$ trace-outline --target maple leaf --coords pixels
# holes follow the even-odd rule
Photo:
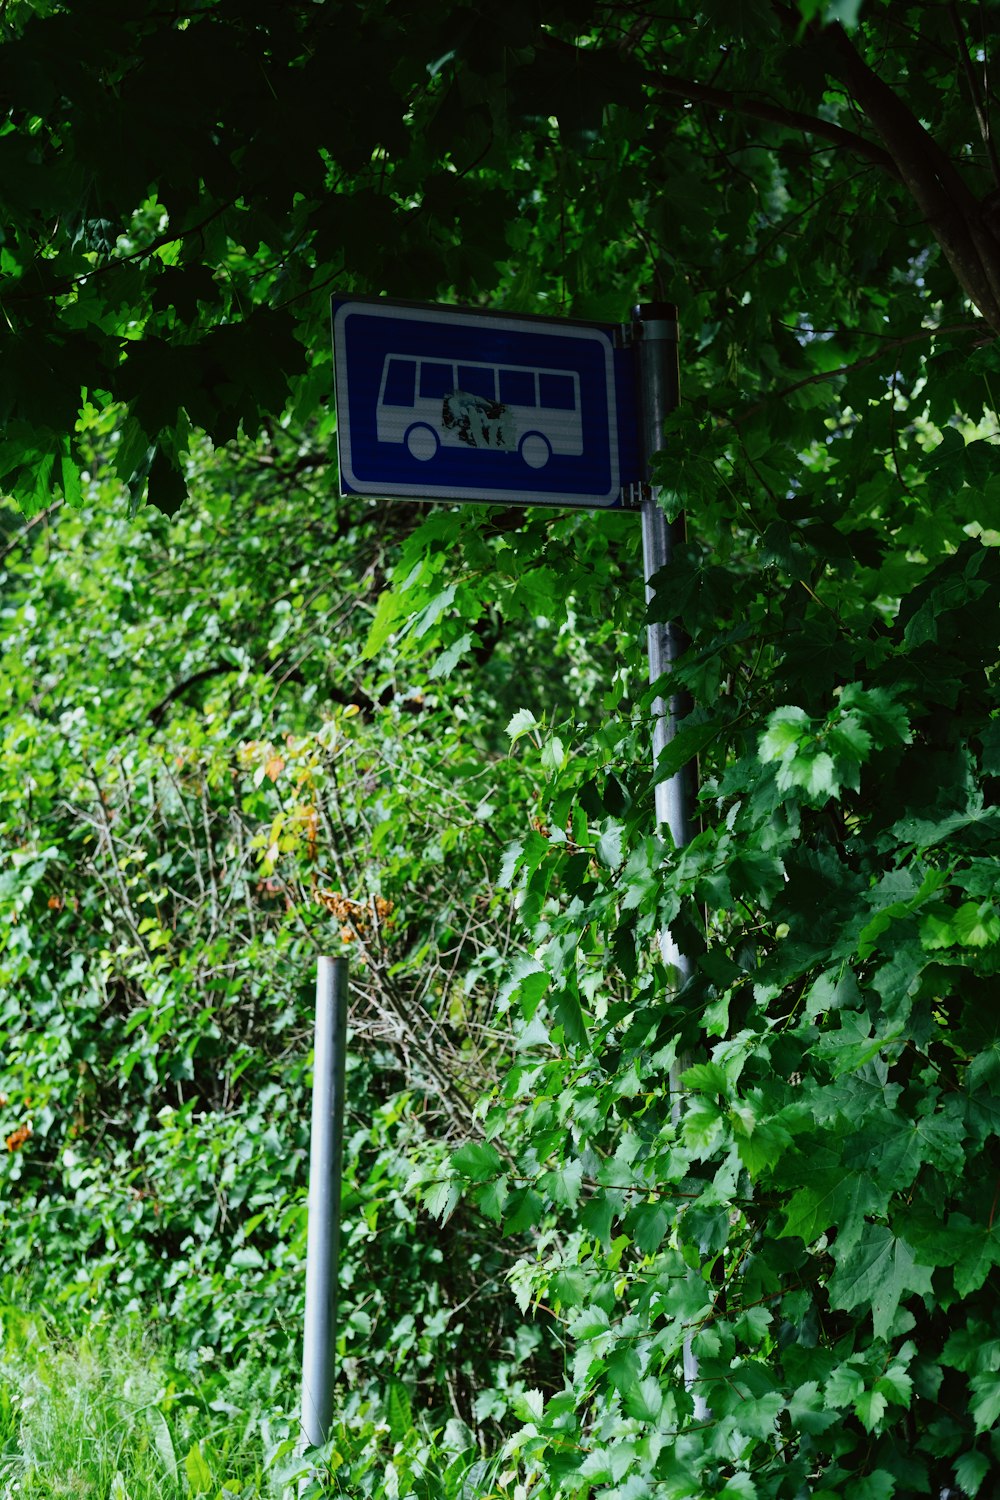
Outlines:
[[[828,1285],[832,1306],[846,1310],[869,1306],[871,1311],[876,1337],[888,1338],[900,1302],[908,1292],[926,1296],[931,1291],[931,1270],[917,1265],[910,1247],[883,1225],[866,1225],[857,1243],[845,1251],[842,1246],[834,1245],[832,1254],[839,1264]]]

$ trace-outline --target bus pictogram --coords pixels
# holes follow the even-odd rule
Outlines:
[[[377,442],[404,445],[412,458],[424,462],[434,459],[442,448],[465,448],[518,455],[529,469],[542,470],[552,456],[579,457],[584,449],[579,374],[576,370],[418,357],[390,351],[384,358],[376,412]]]

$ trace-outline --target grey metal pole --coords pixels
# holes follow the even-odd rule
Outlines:
[[[679,403],[678,327],[676,306],[667,302],[635,305],[632,311],[632,330],[636,348],[641,431],[640,435],[645,483],[641,510],[644,572],[647,604],[653,599],[652,578],[672,560],[674,549],[686,538],[683,514],[669,524],[660,503],[660,487],[652,482],[652,457],[663,445],[663,422]],[[676,848],[684,847],[690,839],[692,810],[695,790],[693,763],[654,783],[654,801],[657,827],[666,826]],[[674,620],[646,625],[650,685],[668,676],[687,643],[680,626]],[[674,691],[666,698],[658,695],[653,704],[653,763],[655,772],[661,753],[675,736],[678,722],[689,709],[684,693]],[[692,974],[691,960],[681,952],[669,929],[663,928],[659,936],[661,955],[678,991]],[[699,1376],[698,1362],[688,1338],[683,1345],[684,1382],[693,1393],[695,1420],[706,1420],[710,1411],[695,1386]],[[678,1059],[669,1074],[673,1119],[679,1118],[680,1074],[685,1063]]]
[[[642,504],[642,538],[647,604],[653,599],[652,577],[671,561],[675,547],[685,539],[683,516],[668,524],[659,502],[660,487],[651,483],[651,460],[663,444],[663,421],[679,402],[677,311],[671,303],[640,304],[633,308],[633,332],[637,350],[641,429],[645,486]],[[654,786],[657,825],[666,825],[676,847],[683,847],[690,838],[690,812],[694,790],[691,769],[687,766]],[[650,684],[668,675],[687,643],[677,622],[667,621],[647,624],[647,642]],[[673,740],[678,721],[688,709],[682,695],[673,692],[667,700],[657,696],[653,706],[653,757],[654,769],[664,748]],[[672,948],[673,957],[664,959],[675,969],[682,984],[691,970],[688,961]]]
[[[345,1080],[346,1025],[348,1002],[348,966],[346,958],[319,957],[317,975],[308,1224],[301,1416],[303,1442],[308,1446],[321,1446],[327,1439],[332,1418],[335,1367]]]

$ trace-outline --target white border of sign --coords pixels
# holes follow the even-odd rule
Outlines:
[[[409,496],[430,500],[477,501],[509,506],[542,505],[600,509],[611,508],[622,501],[615,374],[612,344],[608,332],[601,327],[576,324],[553,318],[468,312],[457,306],[424,307],[380,299],[348,299],[337,308],[332,321],[337,401],[337,436],[341,475],[355,493],[366,495]],[[348,391],[348,373],[342,325],[347,317],[356,313],[408,322],[461,323],[463,328],[478,328],[495,333],[499,328],[542,338],[547,330],[554,336],[598,342],[604,351],[608,421],[608,449],[612,486],[605,495],[564,493],[551,491],[499,490],[494,487],[472,488],[436,485],[431,481],[421,484],[388,483],[357,479],[353,471],[349,401],[340,397]]]

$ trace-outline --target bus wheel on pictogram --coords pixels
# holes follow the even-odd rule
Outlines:
[[[405,440],[409,452],[414,459],[425,461],[432,459],[437,455],[440,445],[438,437],[431,427],[425,424],[419,423],[412,425],[407,431]]]
[[[551,455],[552,450],[549,442],[543,435],[537,432],[530,432],[523,437],[520,444],[520,454],[523,460],[528,467],[536,470],[545,467]]]

